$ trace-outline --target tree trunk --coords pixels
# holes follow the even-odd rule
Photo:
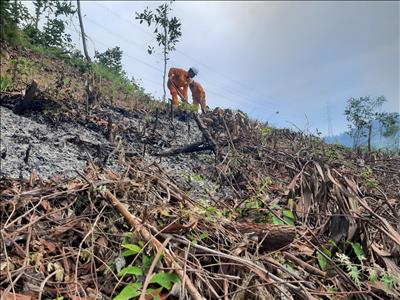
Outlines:
[[[38,85],[36,81],[34,79],[32,82],[26,89],[25,95],[22,100],[18,103],[14,109],[14,112],[18,114],[22,114],[23,113],[27,110],[32,108],[33,99],[36,92],[38,88]]]
[[[369,124],[368,127],[368,152],[371,152],[371,142],[372,128],[372,124]]]
[[[90,57],[87,50],[86,41],[86,37],[83,24],[81,13],[80,4],[80,0],[77,0],[78,15],[79,19],[80,26],[82,38],[83,45],[84,51],[85,56],[87,61],[90,63],[91,61]]]
[[[167,35],[167,29],[165,25],[164,28],[164,33],[165,37],[164,44],[164,64],[163,81],[163,101],[166,101],[166,89],[165,85],[166,77],[167,59],[167,44],[168,40]]]
[[[36,31],[38,28],[38,24],[40,16],[40,8],[38,7],[37,6],[35,10],[35,15],[34,24]]]

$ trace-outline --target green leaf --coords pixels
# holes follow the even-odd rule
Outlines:
[[[319,265],[320,266],[322,270],[326,270],[325,269],[327,266],[328,262],[326,258],[319,252],[317,252],[317,257]]]
[[[124,248],[129,249],[122,252],[122,256],[126,257],[129,256],[136,254],[140,252],[142,248],[137,245],[132,244],[128,243],[125,243],[121,245]]]
[[[293,211],[289,210],[283,210],[283,215],[286,222],[290,225],[294,225],[294,221],[295,217],[294,216]]]
[[[294,220],[294,216],[293,211],[289,210],[284,210],[283,213],[284,216],[286,217]]]
[[[163,272],[161,273],[157,273],[153,275],[150,281],[150,283],[156,283],[165,288],[168,290],[169,290],[172,288],[172,284],[180,281],[179,277],[174,273],[167,273]]]
[[[278,225],[284,225],[285,223],[280,219],[274,215],[273,214],[272,219],[273,224]]]
[[[119,277],[123,276],[127,274],[141,276],[139,275],[143,275],[143,272],[139,267],[135,266],[130,266],[122,269],[118,274]]]
[[[328,261],[326,257],[319,251],[317,251],[317,259],[320,266],[322,270],[325,270],[328,264]],[[331,254],[330,250],[324,247],[322,247],[322,250],[325,255],[329,257],[331,257],[332,254]]]
[[[152,263],[154,259],[154,255],[149,256],[145,255],[144,255],[142,259],[142,261],[145,271],[148,271],[149,270]]]
[[[358,259],[361,261],[365,260],[366,258],[365,254],[362,247],[360,243],[357,243],[349,242],[351,245]]]
[[[141,293],[140,289],[142,286],[142,284],[140,283],[129,283],[115,298],[114,296],[113,300],[126,300],[139,296]]]
[[[133,256],[131,255],[137,254],[137,252],[132,250],[126,250],[124,251],[120,254],[124,257]]]

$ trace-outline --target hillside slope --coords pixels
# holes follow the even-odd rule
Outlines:
[[[13,292],[19,299],[56,298],[110,299],[119,295],[119,299],[138,298],[142,292],[149,299],[325,299],[395,299],[399,297],[400,231],[399,223],[400,157],[383,153],[357,154],[346,148],[323,143],[320,139],[288,130],[270,128],[248,118],[243,112],[219,108],[197,117],[187,110],[179,109],[171,121],[168,105],[155,101],[141,93],[126,93],[116,88],[113,81],[102,79],[99,87],[102,97],[87,108],[85,83],[87,76],[64,61],[9,47],[3,49],[1,76],[13,74],[13,59],[28,65],[28,70],[13,76],[13,83],[1,95],[1,198],[2,230],[0,288],[8,300]],[[22,92],[34,80],[39,84],[32,102],[22,113],[17,108],[25,96]]]

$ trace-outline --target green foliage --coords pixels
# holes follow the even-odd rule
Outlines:
[[[70,44],[72,40],[69,34],[65,34],[65,22],[58,19],[48,20],[48,21],[43,28],[39,41],[44,45],[48,47],[58,47],[60,48],[65,47]]]
[[[194,235],[188,234],[187,237],[191,240],[193,244],[199,244],[197,243],[203,240],[208,238],[209,236],[208,231],[207,233],[206,231],[198,235]]]
[[[71,39],[70,35],[65,33],[65,29],[67,22],[67,18],[75,14],[76,11],[72,5],[72,1],[61,1],[39,0],[33,2],[35,9],[35,15],[31,16],[27,8],[23,5],[21,1],[2,0],[0,8],[1,26],[1,40],[6,40],[13,44],[26,46],[33,45],[41,45],[47,47],[54,47],[67,48],[71,47]],[[41,29],[39,27],[39,23],[41,15],[45,15],[45,20]]]
[[[260,129],[261,136],[261,140],[264,145],[268,137],[272,134],[272,130],[274,130],[270,127],[266,126]]]
[[[390,289],[395,287],[395,285],[400,284],[400,277],[398,276],[393,275],[387,272],[385,272],[381,277],[381,281],[382,281],[386,289]]]
[[[349,241],[348,242],[352,247],[354,252],[359,260],[359,261],[363,261],[366,260],[366,257],[363,249],[360,243],[357,243]]]
[[[149,270],[152,263],[154,259],[154,255],[143,255],[142,259],[142,263],[145,271],[148,271]]]
[[[318,250],[317,253],[317,258],[319,265],[322,270],[325,270],[328,265],[328,260],[326,257],[326,256],[330,258],[331,258],[332,254],[330,250],[327,248],[323,246],[322,249],[323,254],[322,252],[321,254],[321,250]]]
[[[128,275],[134,275],[138,276],[143,275],[143,272],[141,268],[137,266],[130,266],[123,268],[118,274],[118,276],[123,277],[121,276]]]
[[[47,47],[70,47],[71,39],[70,35],[65,33],[65,26],[67,22],[65,19],[75,14],[76,10],[73,6],[71,1],[60,1],[38,0],[33,3],[35,7],[35,15],[32,19],[32,23],[26,26],[24,30],[34,44],[40,44]],[[46,15],[46,20],[41,31],[39,28],[39,22],[42,15]]]
[[[361,287],[362,281],[363,272],[366,272],[368,275],[368,280],[373,283],[378,281],[382,282],[387,290],[393,288],[400,283],[400,278],[384,270],[379,267],[372,267],[366,266],[359,264],[352,263],[350,259],[346,254],[338,252],[336,255],[339,260],[341,266],[345,268],[347,274],[354,282],[358,287]],[[351,244],[354,251],[360,261],[361,262],[365,260],[365,254],[360,244],[358,243],[353,243],[348,241],[347,243]]]
[[[107,49],[104,53],[100,53],[97,51],[95,51],[95,58],[98,64],[99,64],[107,68],[112,72],[121,76],[121,77],[125,77],[125,73],[122,69],[122,57],[123,51],[119,48],[121,47],[115,46],[117,47]]]
[[[12,69],[14,74],[18,74],[19,76],[24,75],[30,75],[37,66],[38,65],[34,62],[23,57],[20,58],[14,59],[13,58],[10,62],[11,66],[12,64]]]
[[[128,243],[125,243],[121,245],[123,248],[128,249],[122,252],[122,256],[127,257],[133,255],[134,255],[141,252],[142,248],[137,245],[132,244]]]
[[[361,284],[360,277],[361,279],[360,269],[354,264],[351,262],[349,257],[343,253],[339,253],[340,252],[336,253],[336,255],[338,258],[340,262],[346,269],[348,275],[354,282],[359,288]]]
[[[134,82],[130,81],[116,72],[101,64],[96,63],[92,66],[95,73],[98,77],[102,77],[107,79],[112,82],[111,91],[115,93],[120,92],[126,94],[132,95],[135,90],[137,89],[137,85]]]
[[[179,277],[174,273],[170,273],[160,272],[162,273],[157,273],[153,275],[150,281],[150,283],[156,283],[168,290],[170,290],[171,289],[173,284],[179,282]]]
[[[400,117],[399,113],[395,112],[391,112],[393,113],[377,113],[377,118],[383,126],[383,128],[386,130],[382,133],[384,137],[390,137],[396,135],[400,130],[400,126],[399,122]]]
[[[29,18],[28,10],[20,1],[6,0],[1,0],[0,11],[0,40],[6,40],[12,42],[20,42],[22,38],[19,29],[19,25],[25,20]]]
[[[179,107],[186,111],[193,112],[197,112],[196,106],[193,104],[187,103],[183,101],[181,102]]]
[[[128,257],[133,255],[137,255],[131,264],[118,272],[118,276],[120,277],[132,275],[135,282],[129,283],[124,287],[114,299],[131,299],[137,297],[142,293],[143,289],[142,283],[147,275],[145,272],[148,272],[154,260],[154,253],[146,255],[143,250],[145,246],[142,241],[137,241],[138,245],[130,243],[130,242],[134,237],[132,233],[125,233],[123,242],[121,244],[121,248],[125,249],[121,256]],[[157,298],[163,289],[171,290],[173,284],[179,282],[179,278],[175,273],[155,272],[152,275],[149,286],[146,291],[146,295],[150,295],[153,299],[157,299]],[[162,254],[159,259],[161,263],[163,258]],[[143,259],[136,259],[141,256]]]
[[[86,59],[79,50],[73,50],[70,54],[69,61],[70,65],[71,65],[80,72],[83,73],[87,72],[91,69],[91,65],[88,63]]]
[[[383,96],[375,98],[368,97],[352,98],[348,99],[345,111],[346,119],[350,124],[348,125],[349,131],[349,135],[353,137],[354,147],[358,148],[360,145],[361,138],[368,136],[369,141],[371,139],[372,125],[374,120],[378,121],[386,131],[382,134],[387,137],[394,136],[399,130],[399,113],[395,112],[390,113],[384,112],[382,113],[375,111],[379,108],[387,101]]]
[[[286,224],[290,225],[294,225],[295,218],[294,214],[292,210],[283,210],[283,216],[286,223]]]
[[[365,185],[369,188],[371,189],[375,189],[377,188],[379,184],[377,180],[374,177],[372,168],[368,166],[364,168],[360,175],[364,180]]]
[[[8,91],[12,86],[12,81],[13,83],[11,76],[6,74],[7,75],[1,76],[0,77],[0,91],[3,92]]]
[[[277,204],[270,205],[268,206],[265,200],[268,199],[268,194],[272,181],[270,177],[266,177],[262,179],[255,182],[255,187],[250,187],[255,190],[255,196],[248,199],[244,202],[244,208],[246,209],[240,211],[241,214],[246,213],[247,210],[255,210],[260,209],[263,211],[268,210],[267,214],[263,213],[260,217],[258,221],[261,222],[271,222],[276,225],[295,225],[295,216],[293,210],[293,200],[289,198],[288,204],[288,208],[284,209],[279,205]]]
[[[201,175],[194,172],[186,172],[185,175],[187,183],[191,184],[192,183],[206,183],[205,178]]]
[[[154,25],[154,33],[156,36],[156,40],[159,46],[162,46],[165,52],[168,53],[171,51],[175,50],[175,47],[181,35],[181,25],[180,20],[175,17],[169,17],[169,13],[172,11],[171,6],[167,3],[165,3],[156,8],[155,12],[151,11],[148,7],[141,13],[137,13],[135,18],[139,20],[140,24],[146,22],[148,26]],[[154,47],[148,46],[148,53],[151,54],[154,52]]]
[[[263,207],[263,199],[265,198],[266,194],[269,190],[269,186],[273,183],[270,177],[266,177],[264,178],[256,181],[255,183],[255,187],[249,185],[249,189],[253,189],[255,193],[255,196],[249,199],[248,199],[244,202],[245,208],[250,209],[257,209]]]
[[[329,162],[342,161],[344,160],[344,157],[340,150],[336,149],[336,147],[330,146],[329,146],[326,152],[326,156],[327,156]]]
[[[124,287],[122,291],[115,297],[114,296],[113,300],[126,300],[134,298],[138,296],[140,296],[141,292],[140,289],[142,288],[142,284],[140,283],[129,283],[128,285]]]
[[[171,1],[170,4],[166,3],[161,5],[156,8],[155,12],[151,11],[148,7],[141,13],[136,13],[136,19],[142,24],[143,22],[147,23],[148,27],[154,25],[154,32],[156,41],[163,52],[164,58],[163,85],[163,100],[166,101],[166,91],[165,87],[166,79],[166,73],[167,61],[169,60],[169,56],[170,52],[174,51],[177,44],[182,33],[181,30],[181,24],[179,19],[175,17],[170,17],[170,13],[172,10],[171,5],[173,1]],[[151,55],[154,51],[154,46],[148,45],[148,53]]]
[[[260,129],[262,137],[266,138],[267,137],[272,133],[272,128],[270,127],[263,127]]]

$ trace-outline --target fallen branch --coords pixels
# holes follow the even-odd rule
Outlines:
[[[311,265],[306,262],[305,262],[291,254],[287,252],[284,252],[283,254],[285,258],[300,266],[305,270],[310,273],[324,277],[326,276],[326,272],[322,271]]]
[[[192,114],[195,121],[203,135],[205,139],[209,145],[212,149],[215,155],[216,154],[218,153],[218,146],[214,139],[213,139],[211,135],[202,121],[197,113],[194,113]]]
[[[154,154],[157,156],[163,157],[172,156],[179,154],[186,153],[201,152],[199,151],[213,150],[211,146],[209,145],[204,145],[204,141],[199,141],[201,142],[197,142],[193,143],[180,147],[169,150],[164,152]]]
[[[146,241],[150,241],[157,252],[161,252],[164,248],[160,241],[157,240],[142,223],[141,220],[131,214],[127,209],[110,191],[106,191],[105,195],[107,199],[111,201],[112,203],[128,222],[131,226],[135,227]],[[202,300],[204,299],[200,294],[190,279],[182,270],[183,268],[176,262],[171,254],[168,249],[165,249],[164,252],[166,262],[171,266],[180,278],[182,282],[184,282],[187,289],[191,296],[196,300]]]

